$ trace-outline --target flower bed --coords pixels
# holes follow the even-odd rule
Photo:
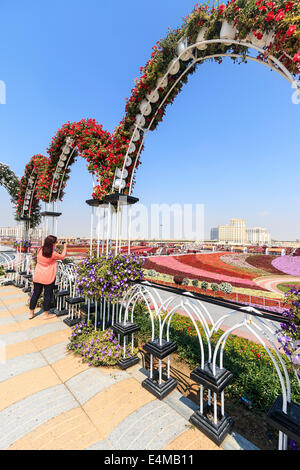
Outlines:
[[[180,274],[191,279],[197,279],[201,281],[206,281],[210,283],[219,282],[228,282],[236,287],[247,287],[256,290],[260,290],[264,291],[267,290],[263,288],[254,283],[253,281],[249,280],[240,279],[236,277],[220,275],[221,274],[215,274],[212,272],[199,269],[181,263],[173,257],[152,257],[151,260],[147,258],[144,267],[146,269],[155,270],[161,273],[172,275],[176,275]]]
[[[268,273],[282,275],[283,273],[273,266],[272,262],[277,258],[275,256],[265,255],[251,255],[253,256],[249,256],[246,260],[246,262],[253,266],[257,268],[262,269]]]
[[[297,257],[289,256],[282,256],[277,258],[272,261],[272,266],[276,269],[283,273],[294,276],[300,276],[300,258],[296,256]]]
[[[220,260],[222,261],[226,264],[232,266],[248,271],[250,271],[256,274],[260,274],[264,271],[251,265],[246,261],[249,256],[248,254],[228,254],[220,256]]]
[[[235,267],[231,267],[225,264],[221,259],[224,253],[210,253],[212,254],[207,254],[185,255],[176,257],[174,258],[184,264],[200,269],[211,272],[219,274],[223,276],[232,276],[238,278],[251,280],[258,276],[254,274],[245,272],[243,269]]]

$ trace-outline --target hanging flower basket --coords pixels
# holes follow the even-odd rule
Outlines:
[[[235,27],[231,24],[226,21],[223,21],[222,23],[222,27],[220,33],[220,39],[225,40],[225,39],[234,40],[237,32]],[[229,41],[224,44],[228,45],[233,44],[231,43],[233,42]]]

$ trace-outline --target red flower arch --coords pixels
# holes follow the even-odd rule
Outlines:
[[[69,173],[69,168],[78,154],[87,160],[89,171],[97,177],[97,184],[94,189],[93,198],[101,199],[106,195],[116,191],[130,194],[133,188],[135,171],[140,163],[140,156],[144,146],[144,140],[149,131],[154,130],[165,114],[167,106],[171,104],[197,66],[208,58],[221,63],[223,56],[230,56],[234,61],[249,58],[268,66],[297,86],[296,78],[300,71],[300,1],[231,0],[226,4],[210,8],[206,5],[196,5],[192,13],[185,18],[182,27],[168,32],[168,36],[155,44],[150,60],[141,69],[141,75],[126,104],[124,117],[113,134],[103,130],[102,126],[91,119],[65,124],[54,137],[48,150],[49,158],[42,157],[43,171],[37,171],[38,177],[33,199],[33,205],[24,209],[24,192],[30,171],[27,164],[25,174],[21,181],[17,210],[18,215],[26,213],[31,214],[34,203],[39,199],[49,203],[62,198]],[[256,56],[248,57],[249,49],[256,51]]]

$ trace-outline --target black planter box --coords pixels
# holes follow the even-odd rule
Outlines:
[[[164,399],[167,395],[171,393],[177,386],[177,382],[174,378],[170,377],[169,380],[163,373],[162,377],[164,381],[160,385],[159,382],[154,379],[148,378],[142,382],[142,386],[153,395],[160,400]]]
[[[221,369],[216,365],[216,376],[213,375],[213,367],[211,363],[206,362],[203,370],[199,365],[195,370],[191,372],[190,377],[193,380],[197,383],[216,393],[221,393],[224,389],[233,379],[233,374],[225,369]]]
[[[71,293],[67,290],[63,290],[59,291],[56,291],[55,293],[55,297],[64,297],[70,294]]]
[[[104,202],[96,199],[89,199],[91,200],[87,200],[86,203],[88,205],[91,207],[97,207],[102,206],[106,207],[108,205]]]
[[[32,287],[26,287],[28,288],[23,288],[23,292],[26,293],[30,293],[32,289],[30,288]]]
[[[22,289],[25,287],[25,283],[23,282],[17,282],[16,284],[15,282],[15,287]]]
[[[68,309],[58,310],[59,309],[54,309],[54,314],[58,317],[67,316],[69,313]]]
[[[115,323],[112,327],[113,330],[115,334],[119,334],[122,336],[126,336],[140,330],[140,327],[137,325],[133,323],[126,323],[125,325],[122,323]]]
[[[230,433],[234,424],[234,420],[229,416],[225,415],[219,420],[217,424],[210,420],[205,414],[201,415],[199,411],[196,411],[191,417],[189,421],[198,429],[202,432],[209,438],[217,445],[220,446],[224,440],[226,436]]]
[[[122,205],[131,205],[135,204],[140,201],[139,200],[139,199],[134,197],[119,193],[115,193],[108,195],[103,198],[103,202],[107,204],[111,204],[116,207],[119,201]]]
[[[122,359],[118,362],[119,367],[123,370],[126,370],[131,367],[135,365],[139,362],[139,359],[137,355],[134,356],[130,358]]]
[[[80,307],[81,312],[85,315],[88,315],[88,304],[85,304]],[[95,313],[95,305],[96,304],[92,303],[90,305],[90,314]]]
[[[42,217],[51,217],[56,218],[54,217],[59,217],[63,214],[62,213],[47,211],[43,212],[41,214]]]
[[[67,326],[72,327],[81,322],[81,319],[79,318],[70,319],[72,318],[67,318],[62,321],[67,325]]]
[[[147,343],[143,346],[144,350],[151,354],[157,358],[162,359],[168,356],[177,350],[177,344],[173,342],[168,342],[164,339],[162,339],[162,345],[160,345],[160,340],[161,339],[157,338]]]
[[[82,297],[67,297],[65,300],[66,303],[72,305],[76,305],[84,302],[86,300]]]
[[[6,269],[5,272],[9,274],[10,273],[16,273],[16,270],[12,269]]]
[[[268,413],[267,416],[267,421],[274,427],[288,436],[296,442],[300,443],[300,405],[293,402],[288,403],[287,410],[287,414],[283,413],[282,409],[283,401],[283,397],[279,396]]]

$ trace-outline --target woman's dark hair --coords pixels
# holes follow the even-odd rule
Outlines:
[[[50,235],[45,239],[44,244],[42,248],[42,252],[43,256],[47,258],[51,258],[53,253],[53,247],[56,242],[57,244],[57,237]]]

